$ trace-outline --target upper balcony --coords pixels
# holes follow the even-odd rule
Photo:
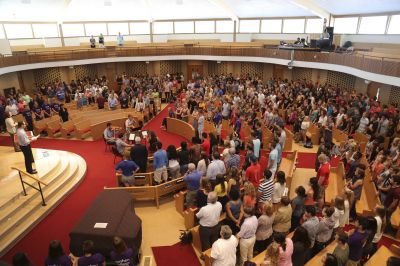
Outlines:
[[[331,52],[327,53],[304,49],[294,50],[289,50],[274,48],[267,48],[242,44],[221,44],[215,45],[181,44],[153,44],[124,47],[89,48],[75,47],[49,48],[16,53],[11,56],[0,56],[0,75],[6,73],[17,71],[37,68],[83,64],[131,61],[174,60],[196,59],[201,60],[244,61],[271,63],[286,65],[293,59],[293,67],[307,67],[334,70],[351,74],[364,78],[398,86],[400,85],[400,55],[388,55],[381,53],[358,52],[351,54]]]

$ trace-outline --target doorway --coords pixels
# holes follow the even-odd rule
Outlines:
[[[187,65],[187,79],[185,80],[194,80],[200,77],[203,77],[203,65]]]

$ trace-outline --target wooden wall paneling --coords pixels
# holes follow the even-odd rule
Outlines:
[[[60,68],[56,67],[54,68],[47,68],[35,69],[34,71],[34,75],[35,83],[40,86],[40,85],[45,84],[51,83],[57,81],[61,81],[62,77],[61,76]]]

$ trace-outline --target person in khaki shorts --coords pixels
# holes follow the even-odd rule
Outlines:
[[[162,145],[161,141],[156,143],[157,150],[154,154],[153,156],[154,180],[157,184],[159,184],[163,181],[167,181],[168,177],[167,167],[168,163],[168,159],[166,151],[162,149]]]

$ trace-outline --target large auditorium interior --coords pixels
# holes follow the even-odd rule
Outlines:
[[[20,0],[0,0],[0,266],[330,266],[400,266],[400,0]]]

